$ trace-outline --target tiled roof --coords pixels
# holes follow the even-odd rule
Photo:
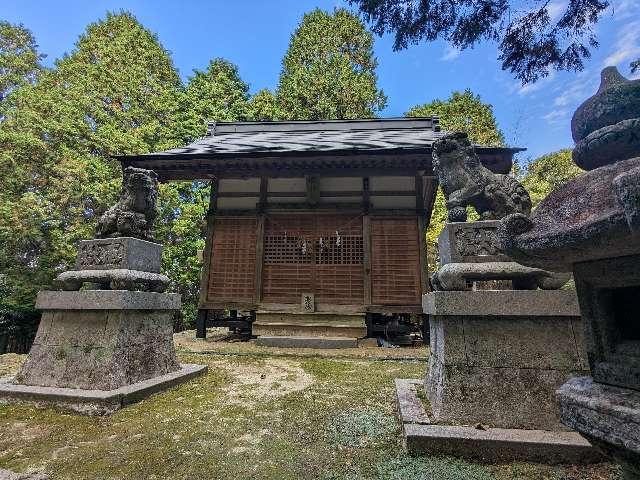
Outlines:
[[[433,142],[447,132],[440,132],[437,118],[395,118],[389,119],[324,121],[254,122],[209,123],[209,135],[186,146],[166,151],[142,155],[146,157],[187,156],[203,156],[248,155],[282,153],[349,151],[379,151],[405,149],[412,150],[430,148]]]

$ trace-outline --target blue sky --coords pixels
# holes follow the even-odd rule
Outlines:
[[[555,73],[535,84],[523,87],[508,73],[500,70],[495,44],[487,43],[463,52],[457,52],[440,41],[411,47],[401,52],[393,52],[391,36],[376,37],[375,52],[379,62],[379,85],[389,97],[389,103],[381,116],[400,116],[414,105],[449,96],[452,91],[470,88],[493,106],[496,116],[509,144],[527,147],[528,151],[521,156],[522,161],[572,145],[569,120],[576,107],[597,89],[600,70],[607,65],[617,65],[622,73],[628,76],[630,61],[640,57],[640,0],[613,0],[613,4],[596,28],[600,46],[586,63],[585,71],[578,73]],[[237,64],[242,78],[249,83],[252,93],[264,87],[273,88],[277,83],[282,59],[293,31],[304,13],[316,7],[331,11],[335,6],[347,6],[345,1],[327,0],[181,0],[109,0],[88,2],[84,0],[3,0],[0,19],[22,23],[34,33],[48,64],[70,50],[88,23],[102,18],[107,11],[129,10],[148,28],[157,34],[161,42],[172,54],[174,62],[183,78],[189,76],[194,68],[205,69],[210,58],[223,57]],[[551,12],[562,12],[563,0],[551,0]]]

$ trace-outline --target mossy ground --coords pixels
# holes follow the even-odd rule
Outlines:
[[[395,416],[393,378],[421,378],[426,367],[423,361],[389,360],[385,361],[356,358],[295,357],[274,355],[190,354],[182,351],[180,361],[209,364],[209,374],[124,409],[109,417],[84,417],[53,410],[14,405],[0,407],[0,467],[22,472],[39,471],[50,474],[52,479],[328,479],[523,480],[613,480],[617,476],[614,468],[606,464],[587,467],[552,467],[522,463],[496,466],[475,464],[453,459],[413,458],[403,452],[400,441],[400,429]],[[10,373],[19,366],[16,356],[0,356],[0,373]]]

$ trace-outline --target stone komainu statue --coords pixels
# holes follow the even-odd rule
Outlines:
[[[466,206],[471,205],[478,212],[482,220],[489,220],[500,219],[512,213],[521,213],[529,216],[531,209],[531,201],[528,193],[520,183],[509,175],[494,173],[482,165],[471,144],[466,133],[456,132],[445,136],[433,143],[433,162],[434,170],[444,191],[448,213],[448,222],[463,222],[467,220]]]
[[[124,170],[123,186],[118,202],[106,211],[99,219],[96,231],[96,238],[133,237],[153,242],[153,225],[156,215],[156,206],[158,187],[157,175],[154,171],[127,166]]]

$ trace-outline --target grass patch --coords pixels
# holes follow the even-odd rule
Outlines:
[[[550,467],[532,464],[480,465],[452,459],[412,458],[404,453],[400,440],[400,427],[395,417],[394,378],[421,378],[427,363],[413,361],[322,358],[179,354],[181,362],[209,364],[209,374],[130,406],[109,417],[86,417],[22,405],[0,406],[0,467],[20,472],[37,471],[49,474],[53,480],[78,479],[277,479],[373,479],[563,480],[615,480],[616,471],[609,464],[590,467]],[[0,371],[14,373],[23,357],[0,356]]]

